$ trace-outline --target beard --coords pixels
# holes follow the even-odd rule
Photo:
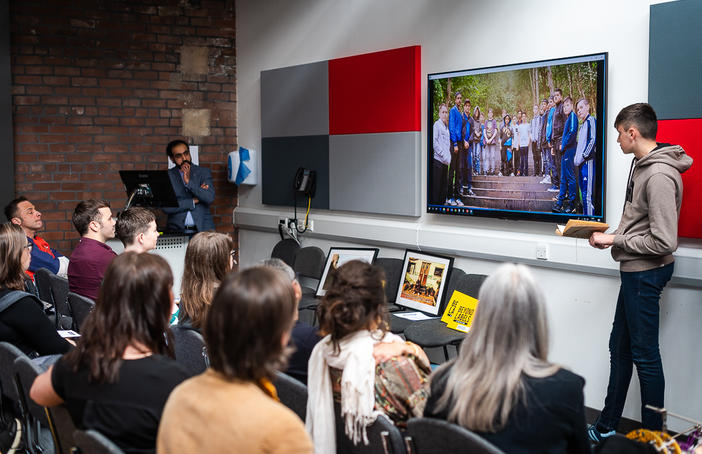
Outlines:
[[[188,160],[184,160],[180,163],[182,164],[175,164],[176,168],[181,169],[183,164],[187,163],[189,165],[192,167],[192,162]]]

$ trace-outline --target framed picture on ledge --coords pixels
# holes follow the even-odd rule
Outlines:
[[[359,260],[372,264],[377,256],[379,248],[340,248],[332,247],[329,251],[321,278],[316,292],[316,296],[324,296],[331,283],[331,278],[332,272],[348,261]]]
[[[410,250],[406,250],[404,260],[402,275],[397,293],[395,304],[401,306],[423,312],[427,314],[437,316],[439,313],[450,271],[454,258]]]

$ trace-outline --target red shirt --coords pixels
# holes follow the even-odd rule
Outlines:
[[[83,236],[71,255],[68,268],[69,290],[80,295],[96,300],[98,296],[100,286],[106,269],[111,261],[117,255],[107,244]]]

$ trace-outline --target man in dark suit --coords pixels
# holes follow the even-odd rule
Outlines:
[[[167,146],[166,151],[169,158],[175,165],[168,172],[178,203],[179,207],[164,207],[163,211],[168,215],[167,224],[167,230],[180,232],[191,233],[208,230],[214,230],[214,222],[208,207],[214,200],[215,194],[210,170],[192,163],[188,144],[182,140],[173,140]]]

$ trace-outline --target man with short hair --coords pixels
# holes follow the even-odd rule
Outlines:
[[[115,231],[116,235],[124,245],[124,252],[128,252],[132,251],[138,253],[147,252],[155,248],[159,234],[157,228],[155,215],[149,209],[138,207],[131,207],[120,214],[116,222]]]
[[[431,190],[431,202],[440,205],[447,204],[447,186],[448,168],[451,161],[450,140],[448,126],[448,110],[446,104],[442,103],[439,107],[439,117],[434,124],[432,129],[433,145],[433,152]]]
[[[68,269],[69,259],[50,247],[47,241],[37,235],[42,228],[43,224],[41,212],[24,196],[19,196],[8,204],[5,208],[5,214],[9,222],[20,226],[24,232],[31,247],[31,261],[26,274],[33,279],[36,271],[41,268],[45,268],[60,276],[65,277]]]
[[[593,216],[594,212],[593,193],[595,189],[595,160],[596,124],[595,120],[590,114],[590,106],[587,98],[581,98],[576,105],[576,111],[581,124],[578,131],[576,152],[575,154],[574,163],[578,170],[578,180],[583,206],[583,214],[589,216]]]
[[[573,108],[573,103],[572,99],[569,95],[563,102],[563,111],[566,118],[562,134],[561,149],[560,181],[559,194],[553,208],[552,212],[573,214],[579,211],[578,206],[578,184],[576,174],[577,171],[574,162],[576,150],[576,142],[578,127],[578,120]]]
[[[116,255],[114,251],[106,244],[107,240],[115,237],[115,223],[108,201],[90,199],[80,202],[76,207],[72,217],[72,221],[81,238],[72,254],[68,269],[69,290],[73,292],[94,300],[97,299],[104,274],[109,264]]]
[[[447,204],[453,206],[457,206],[457,199],[460,203],[459,193],[461,176],[459,171],[462,167],[460,163],[460,159],[464,146],[462,138],[463,116],[461,104],[462,102],[462,95],[460,91],[455,93],[455,103],[449,112],[449,121],[448,126],[451,145],[451,158],[448,175],[448,196]]]
[[[308,367],[308,363],[312,351],[321,338],[316,328],[301,322],[296,319],[295,324],[292,329],[291,334],[291,343],[295,346],[295,351],[291,356],[288,363],[288,367],[285,373],[307,385]],[[296,299],[296,303],[299,303],[302,297],[302,289],[296,278],[293,269],[283,261],[277,258],[269,258],[261,261],[260,266],[277,269],[283,272],[290,280]]]
[[[209,207],[214,202],[215,194],[210,170],[192,163],[189,146],[185,141],[178,139],[170,142],[166,148],[167,155],[175,166],[168,171],[169,177],[178,202],[179,207],[164,207],[163,211],[168,215],[167,224],[167,230],[192,234],[202,231],[215,229],[214,222]]]
[[[542,176],[543,174],[541,155],[541,150],[539,145],[541,126],[541,114],[539,106],[535,104],[533,107],[533,117],[531,121],[530,128],[531,142],[530,144],[533,161],[534,176]]]
[[[561,180],[561,174],[562,142],[563,130],[565,125],[566,117],[563,112],[562,93],[562,89],[556,88],[553,95],[554,101],[554,105],[552,119],[552,128],[548,140],[552,150],[552,155],[554,159],[554,174],[552,177],[553,186],[548,190],[551,192],[559,192],[558,182]]]
[[[610,355],[610,373],[604,407],[595,424],[588,428],[588,435],[595,443],[614,435],[623,411],[634,365],[640,382],[642,425],[644,429],[662,430],[662,415],[645,406],[664,408],[664,393],[665,383],[659,347],[659,330],[660,296],[665,286],[672,276],[674,268],[674,252],[677,248],[678,221],[683,193],[682,173],[692,166],[692,160],[680,146],[656,142],[657,118],[654,109],[647,103],[637,103],[624,108],[617,116],[614,123],[619,135],[617,140],[623,152],[634,156],[629,174],[623,211],[618,228],[611,234],[596,232],[588,239],[592,246],[601,249],[612,248],[611,253],[614,260],[620,263],[621,284],[609,343]]]

